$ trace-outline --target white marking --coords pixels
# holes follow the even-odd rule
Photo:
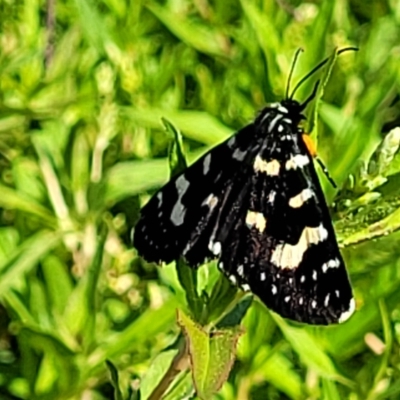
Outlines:
[[[275,102],[275,103],[268,104],[268,108],[276,108],[280,107],[280,103],[279,102]]]
[[[277,132],[282,132],[284,129],[282,125],[279,125],[277,129],[279,131]]]
[[[288,124],[292,124],[292,121],[291,120],[287,118],[283,118],[282,121],[288,123]]]
[[[339,259],[335,258],[333,259],[332,259],[322,265],[322,270],[325,274],[330,268],[338,268],[340,266],[340,262]]]
[[[328,293],[324,300],[324,306],[327,307],[329,303],[330,293]]]
[[[289,285],[292,285],[293,282],[293,278],[289,278]]]
[[[243,277],[243,273],[244,271],[243,265],[239,265],[237,269],[237,272],[239,276]]]
[[[272,204],[273,204],[275,199],[276,193],[274,190],[271,190],[268,196],[268,202]]]
[[[255,227],[260,233],[264,232],[264,231],[266,227],[267,221],[263,214],[258,212],[250,211],[248,211],[247,214],[246,219],[246,223],[249,228]]]
[[[158,214],[158,218],[161,218],[163,214],[163,212],[161,209]]]
[[[221,244],[220,242],[216,242],[214,243],[210,242],[209,246],[211,246],[211,252],[216,256],[218,256],[221,252]]]
[[[306,165],[308,165],[310,161],[308,156],[300,154],[296,154],[295,156],[291,155],[290,159],[286,161],[286,162],[285,166],[286,170],[294,169],[295,170],[298,168],[302,168]]]
[[[265,272],[261,272],[260,276],[260,280],[263,281],[265,281],[266,277],[266,273]]]
[[[253,167],[255,172],[264,172],[268,175],[270,176],[274,176],[279,175],[280,166],[279,162],[275,159],[272,160],[268,162],[264,160],[258,155],[257,155],[254,162]]]
[[[241,151],[241,150],[237,148],[234,152],[232,156],[237,160],[239,161],[243,161],[247,153],[247,151]]]
[[[290,296],[286,296],[284,299],[284,300],[287,304],[290,300]]]
[[[280,113],[286,113],[287,115],[288,111],[287,108],[283,107],[285,106],[280,105],[277,107],[278,111],[282,112]]]
[[[190,250],[191,246],[191,242],[189,241],[182,252],[183,255],[187,255],[185,254]]]
[[[219,262],[218,264],[218,268],[221,270],[223,270],[223,262]]]
[[[230,146],[230,148],[235,144],[236,140],[235,136],[233,136],[228,140],[227,144],[229,148]]]
[[[304,283],[306,279],[305,275],[302,275],[300,279],[300,282],[303,283]]]
[[[203,161],[203,175],[205,175],[209,172],[211,159],[211,155],[210,153],[206,155]]]
[[[274,128],[278,120],[279,120],[283,117],[282,116],[281,114],[277,114],[270,123],[268,127],[268,131],[270,134]]]
[[[234,285],[238,284],[237,283],[237,280],[235,276],[234,275],[230,275],[228,278],[230,282]]]
[[[271,291],[272,295],[275,295],[277,292],[277,287],[275,285],[271,285]]]
[[[251,290],[249,285],[247,284],[243,284],[241,285],[242,289],[242,290],[246,291],[250,291]]]
[[[299,305],[302,305],[303,303],[303,297],[300,297],[299,300]]]
[[[280,279],[280,275],[279,272],[276,276],[277,279]]]
[[[189,180],[188,182],[182,174],[176,181],[175,184],[178,194],[178,198],[172,210],[171,216],[170,218],[172,223],[176,226],[182,225],[184,221],[184,218],[186,211],[181,201],[184,194],[190,185]]]
[[[157,199],[159,200],[158,204],[158,208],[160,208],[162,204],[163,193],[160,191],[157,195]]]
[[[310,246],[326,240],[328,236],[328,232],[321,223],[318,227],[305,227],[301,235],[297,244],[293,245],[286,243],[278,245],[273,252],[271,259],[272,263],[281,268],[297,268],[302,260],[305,252]]]
[[[315,309],[317,305],[317,303],[314,299],[311,304],[312,308]]]
[[[312,279],[316,281],[317,279],[317,271],[315,270],[313,270]]]
[[[293,208],[299,208],[308,200],[313,197],[314,193],[310,188],[307,188],[302,190],[299,194],[289,199],[289,206]]]
[[[349,319],[355,310],[355,301],[353,297],[350,301],[349,308],[348,310],[342,313],[338,320],[339,323],[345,322],[348,318]]]
[[[202,203],[201,205],[207,205],[210,209],[212,211],[218,203],[218,198],[211,193]]]
[[[337,298],[341,297],[339,296],[340,294],[339,290],[335,290],[335,294]]]

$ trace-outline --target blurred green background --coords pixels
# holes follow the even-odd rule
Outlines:
[[[213,399],[400,399],[400,254],[398,229],[400,225],[400,133],[394,128],[400,124],[400,1],[391,0],[370,1],[325,0],[308,2],[292,0],[174,0],[156,1],[98,0],[0,0],[0,399],[147,399],[164,376],[175,354],[180,330],[175,319],[177,307],[191,314],[173,264],[161,269],[138,258],[130,243],[130,230],[137,220],[139,208],[169,177],[168,151],[174,137],[161,125],[161,116],[169,120],[183,133],[183,146],[189,162],[251,120],[267,102],[282,100],[293,55],[298,47],[305,48],[295,69],[295,82],[337,47],[358,46],[360,51],[339,56],[319,109],[318,151],[341,190],[337,193],[322,174],[321,179],[330,205],[357,301],[357,312],[345,325],[320,328],[289,323],[272,314],[255,300],[243,320],[245,331],[238,343],[236,359],[227,381]],[[164,394],[166,399],[195,398],[189,372],[183,371]],[[200,269],[198,274],[199,288],[211,293],[217,277],[214,264]],[[120,391],[113,389],[111,377],[105,361],[110,359],[118,370]],[[299,102],[305,99],[316,80],[311,80],[295,94]]]

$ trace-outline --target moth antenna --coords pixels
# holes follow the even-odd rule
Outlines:
[[[285,98],[288,99],[289,99],[290,84],[294,70],[296,64],[300,53],[304,51],[302,48],[298,48],[295,53],[294,57],[290,70],[286,87],[286,91]]]
[[[330,57],[328,57],[322,61],[316,66],[298,82],[289,98],[289,99],[293,99],[294,96],[299,87],[308,79],[315,73],[320,69],[329,61]],[[337,55],[339,55],[345,52],[350,51],[358,51],[358,48],[354,47],[348,47],[337,51]]]
[[[301,110],[304,110],[310,101],[312,101],[315,97],[317,93],[320,82],[320,80],[318,80],[315,85],[313,91],[309,97],[301,104]]]

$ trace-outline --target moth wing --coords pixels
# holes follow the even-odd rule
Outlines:
[[[216,256],[209,250],[209,242],[221,208],[226,201],[226,196],[231,197],[233,192],[240,191],[236,184],[232,184],[240,174],[247,159],[251,158],[251,153],[257,151],[257,146],[254,142],[254,124],[250,124],[242,129],[236,134],[207,153],[180,174],[174,177],[154,195],[142,209],[140,218],[134,230],[133,242],[140,255],[150,262],[164,262],[168,263],[183,255],[190,264],[194,266],[203,263],[206,259]]]
[[[270,308],[284,317],[303,322],[315,324],[325,324],[341,322],[348,318],[354,310],[354,301],[349,280],[338,246],[327,206],[312,160],[300,135],[288,135],[294,130],[287,126],[288,131],[287,140],[277,144],[275,137],[267,136],[260,152],[255,156],[250,186],[246,200],[242,201],[234,229],[221,225],[220,234],[215,237],[216,241],[221,242],[221,256],[219,265],[232,281],[253,292]]]

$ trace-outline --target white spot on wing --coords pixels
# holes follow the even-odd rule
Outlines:
[[[315,270],[313,270],[312,279],[316,281],[317,279],[317,271]]]
[[[290,296],[286,296],[284,299],[284,300],[287,304],[290,300]]]
[[[218,198],[211,193],[202,203],[202,205],[206,205],[212,210],[214,209],[218,202]]]
[[[274,176],[279,175],[280,165],[278,161],[274,159],[268,162],[264,160],[258,155],[257,155],[254,162],[253,167],[255,172],[264,172],[268,175],[270,176]]]
[[[268,202],[272,204],[273,204],[275,199],[276,193],[274,190],[271,190],[268,196]]]
[[[296,154],[295,156],[291,155],[290,159],[286,161],[285,166],[286,170],[294,169],[295,170],[298,168],[302,168],[306,165],[308,165],[310,161],[308,155]]]
[[[317,305],[317,303],[314,299],[311,304],[312,308],[315,309]]]
[[[209,152],[205,157],[203,161],[203,174],[205,175],[209,172],[211,159],[211,155]]]
[[[306,279],[305,275],[302,275],[300,279],[300,282],[303,283],[304,283]]]
[[[272,132],[272,130],[273,130],[275,126],[278,121],[279,120],[283,117],[282,116],[281,114],[277,114],[270,123],[268,127],[268,132]]]
[[[339,259],[335,258],[333,259],[332,259],[322,265],[322,270],[325,274],[330,268],[338,268],[340,266],[340,262]]]
[[[280,111],[282,113],[288,113],[287,107],[286,109],[284,106],[280,105],[277,107],[278,111]]]
[[[299,305],[302,305],[303,303],[303,297],[300,297],[299,300]]]
[[[221,252],[221,244],[220,242],[216,242],[214,243],[210,242],[209,247],[212,253],[216,256],[218,256]]]
[[[162,204],[163,194],[161,190],[157,195],[158,203],[158,208],[160,208]]]
[[[228,278],[230,282],[234,285],[238,284],[237,283],[237,279],[234,275],[230,275]]]
[[[299,194],[289,199],[289,206],[293,208],[299,208],[308,200],[313,197],[314,193],[310,188],[307,188],[302,190]]]
[[[249,228],[254,227],[261,233],[265,231],[267,221],[263,214],[258,212],[252,211],[248,211],[247,214],[246,219],[246,223]]]
[[[275,285],[271,285],[271,291],[272,295],[275,295],[277,292],[277,287]]]
[[[186,178],[182,175],[177,178],[175,184],[178,194],[178,198],[172,210],[170,219],[174,225],[178,226],[183,224],[186,210],[181,201],[184,194],[190,185],[189,181],[185,179]]]
[[[353,297],[350,301],[349,307],[348,310],[342,313],[338,320],[339,323],[346,322],[344,321],[348,320],[355,310],[355,301]]]
[[[282,132],[284,129],[282,125],[279,125],[277,129],[279,131],[277,132]]]
[[[242,290],[246,291],[250,291],[251,290],[249,285],[245,283],[241,285]]]
[[[244,269],[243,265],[239,265],[237,269],[237,272],[239,276],[243,277]]]
[[[335,290],[335,294],[338,299],[340,294],[339,290]]]
[[[328,293],[325,298],[324,301],[324,306],[327,307],[329,303],[330,293]]]
[[[265,281],[266,277],[266,273],[265,272],[261,272],[260,276],[260,280],[263,281]]]
[[[239,161],[243,161],[247,153],[247,151],[246,150],[242,151],[241,150],[237,148],[234,152],[232,156],[237,160]]]
[[[230,146],[230,148],[235,144],[236,140],[235,136],[233,136],[228,140],[227,144],[229,148]]]
[[[281,268],[297,268],[302,260],[305,251],[312,245],[326,240],[328,236],[328,232],[321,223],[319,226],[314,228],[310,227],[305,227],[301,235],[297,244],[293,245],[286,243],[278,245],[273,252],[271,259],[272,263]]]

